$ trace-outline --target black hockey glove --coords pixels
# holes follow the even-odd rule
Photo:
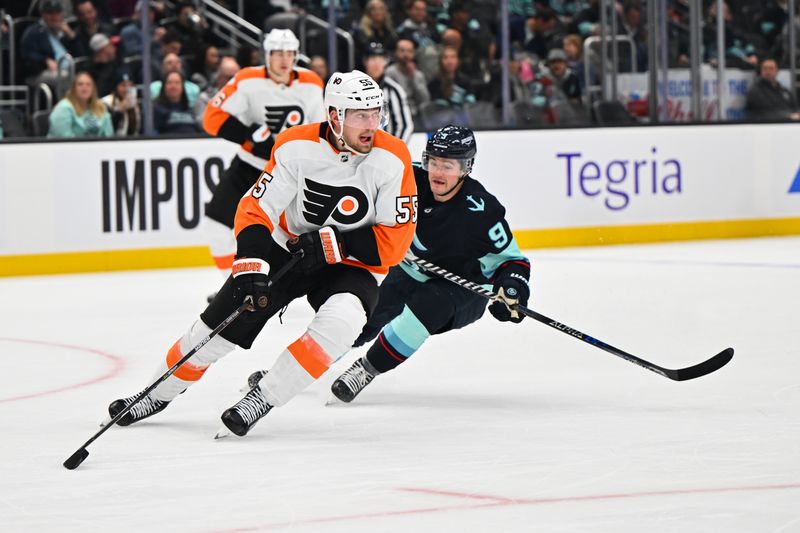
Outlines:
[[[336,227],[326,226],[318,230],[305,233],[287,242],[287,248],[291,254],[301,254],[301,258],[298,264],[299,268],[307,273],[318,269],[327,264],[333,264],[340,263],[347,255],[344,250],[340,232]]]
[[[263,159],[269,160],[271,156],[271,152],[275,142],[275,137],[267,126],[251,127],[250,137],[250,141],[252,144],[252,154]]]
[[[237,308],[242,305],[247,297],[251,297],[254,309],[250,311],[257,311],[265,309],[268,304],[268,274],[270,269],[268,263],[262,259],[254,258],[241,258],[235,260],[232,266],[233,288],[233,298],[234,304]]]
[[[527,305],[530,293],[529,285],[522,279],[508,276],[497,280],[494,286],[494,290],[498,295],[498,299],[489,305],[489,311],[498,321],[509,321],[514,323],[518,323],[522,321],[525,315],[521,314],[518,310],[512,308],[514,304]]]

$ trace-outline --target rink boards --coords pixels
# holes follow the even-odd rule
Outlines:
[[[768,125],[678,126],[660,127],[477,132],[478,156],[473,174],[506,206],[509,221],[522,248],[533,248],[736,237],[800,234],[800,160],[796,148],[800,143],[800,127],[792,124]],[[202,227],[204,205],[236,149],[231,143],[214,138],[0,144],[0,275],[17,275],[211,265]],[[426,136],[416,133],[409,144],[413,159],[419,160]],[[480,217],[480,201],[476,198],[474,210]]]

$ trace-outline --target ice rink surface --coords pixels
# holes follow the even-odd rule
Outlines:
[[[640,357],[670,368],[693,365],[732,345],[737,352],[728,367],[695,381],[673,382],[529,319],[517,326],[497,322],[488,315],[467,329],[432,338],[407,364],[375,380],[353,404],[325,407],[330,382],[362,352],[352,351],[307,391],[261,420],[247,437],[213,440],[221,412],[242,397],[239,390],[251,370],[268,367],[280,351],[302,333],[312,314],[306,302],[297,301],[282,318],[269,323],[252,350],[235,352],[210,369],[203,380],[150,420],[125,428],[112,428],[89,447],[90,457],[74,472],[61,463],[96,431],[108,402],[144,389],[167,349],[193,321],[220,280],[213,269],[200,269],[0,279],[0,532],[93,531],[247,532],[251,531],[444,532],[800,532],[800,238],[765,239],[533,251],[532,308]]]

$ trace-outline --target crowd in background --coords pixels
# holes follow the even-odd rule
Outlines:
[[[497,117],[501,103],[502,64],[499,53],[500,15],[494,0],[337,0],[337,24],[354,36],[357,68],[365,68],[363,61],[378,44],[390,58],[384,74],[404,88],[417,129],[423,129],[432,115],[444,109],[479,121],[479,112]],[[74,58],[77,73],[49,114],[48,136],[68,137],[132,135],[142,133],[141,98],[142,69],[141,0],[37,0],[39,20],[29,23],[18,38],[20,75],[32,89],[46,83],[57,93],[58,60],[67,53]],[[555,124],[591,121],[591,108],[586,106],[588,88],[598,83],[599,55],[591,49],[584,53],[584,40],[600,33],[600,0],[510,0],[510,93],[519,125]],[[150,96],[153,100],[155,130],[159,133],[200,133],[203,110],[213,94],[243,67],[264,64],[263,51],[247,45],[231,48],[231,42],[219,38],[194,2],[149,1],[152,52]],[[773,72],[788,66],[787,32],[798,24],[788,21],[788,0],[725,0],[725,61],[729,68],[762,70],[762,62],[768,67],[747,95],[749,119],[798,119],[796,92],[779,84]],[[648,70],[646,4],[639,0],[616,0],[617,29],[635,48],[634,62],[626,51],[618,67],[622,73]],[[689,67],[688,7],[686,0],[669,0],[669,67]],[[328,19],[327,1],[246,0],[244,16],[259,28],[275,13],[300,10]],[[717,62],[716,1],[704,1],[703,61],[713,65]],[[326,38],[307,42],[308,66],[326,80],[328,75]],[[15,18],[27,14],[30,1],[7,0],[5,11]],[[237,1],[222,0],[218,3],[235,12]]]

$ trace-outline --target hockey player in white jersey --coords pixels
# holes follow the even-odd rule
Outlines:
[[[239,200],[255,182],[269,159],[277,134],[292,126],[325,120],[322,96],[324,83],[314,72],[296,66],[299,42],[292,31],[284,29],[274,29],[264,39],[265,65],[243,69],[211,99],[205,111],[203,125],[206,132],[241,145],[229,168],[224,172],[211,200],[206,206],[206,225],[211,253],[217,266],[225,276],[229,275],[236,248],[233,232],[234,217]]]
[[[282,351],[266,377],[221,416],[228,430],[241,437],[271,409],[286,403],[325,372],[352,345],[377,303],[379,281],[403,258],[412,241],[416,224],[416,186],[409,152],[404,142],[379,129],[384,116],[383,93],[375,81],[362,72],[333,73],[325,92],[328,121],[294,127],[278,135],[271,157],[257,182],[240,201],[235,220],[237,251],[232,274],[198,319],[171,348],[157,370],[160,377],[250,297],[255,311],[243,314],[208,342],[117,422],[124,427],[159,412],[204,374],[210,365],[238,347],[249,348],[270,317],[297,298],[306,297],[316,313],[304,334]],[[270,286],[268,274],[279,270],[297,255],[300,262]],[[116,416],[137,397],[133,396],[111,402],[108,415]]]

